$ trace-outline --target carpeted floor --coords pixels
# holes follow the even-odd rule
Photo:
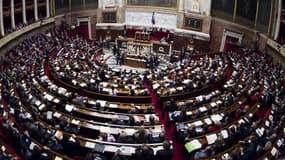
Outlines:
[[[174,132],[175,127],[172,123],[171,127],[168,127],[167,122],[167,116],[163,117],[162,114],[162,110],[157,105],[157,97],[155,91],[151,90],[150,84],[145,84],[145,86],[148,90],[152,99],[152,103],[154,107],[154,109],[157,114],[158,115],[160,124],[164,125],[165,131],[168,138],[168,139],[172,141],[173,151],[173,160],[184,160],[183,155],[183,144],[178,142],[177,140],[172,137],[172,136]]]

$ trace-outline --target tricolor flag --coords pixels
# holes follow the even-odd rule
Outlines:
[[[153,25],[155,25],[155,12],[153,12],[152,16],[152,20],[151,20]]]

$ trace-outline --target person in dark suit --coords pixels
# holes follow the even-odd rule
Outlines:
[[[163,144],[163,149],[158,151],[157,150],[156,156],[156,160],[172,160],[173,155],[173,151],[170,147],[170,145],[169,141],[164,141]]]
[[[242,160],[255,159],[256,157],[255,158],[257,147],[257,139],[256,137],[252,137],[248,143],[244,142],[240,142],[242,143],[241,151],[242,155],[241,158]]]
[[[154,158],[154,154],[153,149],[148,146],[145,144],[142,145],[142,146],[136,149],[135,154],[135,160],[152,160]]]

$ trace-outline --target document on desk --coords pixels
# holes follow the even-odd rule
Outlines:
[[[155,154],[156,156],[157,151],[158,151],[163,149],[163,146],[156,146],[158,147],[153,147],[154,156]]]
[[[160,87],[160,84],[156,83],[157,84],[153,84],[153,89],[158,89],[156,88]]]
[[[193,123],[196,127],[199,126],[203,125],[203,122],[200,120],[194,122]]]
[[[277,152],[277,149],[274,147],[273,147],[270,153],[271,153],[272,156],[275,156]]]
[[[57,98],[56,98],[54,99],[53,100],[54,103],[59,103],[61,101]]]
[[[192,111],[188,111],[187,110],[186,115],[188,115],[188,116],[193,114]]]
[[[94,151],[98,152],[103,153],[105,148],[105,145],[97,143],[96,142],[94,149]]]
[[[110,129],[110,127],[102,126],[100,128],[100,132],[103,133],[104,132],[105,133],[109,133]]]
[[[265,122],[265,126],[269,127],[270,125],[270,123],[267,119]]]
[[[210,135],[206,135],[206,137],[208,144],[212,144],[215,143],[216,139],[217,139],[217,135],[216,134],[212,134]]]
[[[189,142],[188,142],[184,145],[186,149],[188,152],[189,153],[190,153],[195,150],[199,149],[203,146],[202,145],[199,141],[200,140],[195,139],[193,140]]]
[[[216,122],[222,120],[222,116],[221,116],[217,114],[213,115],[212,114],[211,118],[213,122]]]
[[[108,152],[115,153],[119,148],[113,145],[106,145],[104,151],[104,152]]]
[[[64,160],[60,157],[56,156],[54,160]]]
[[[45,104],[41,104],[39,107],[40,112],[41,111],[45,108]]]
[[[125,128],[124,131],[129,135],[133,135],[135,133],[135,129],[131,128]]]
[[[215,107],[217,104],[215,102],[211,102],[210,105],[211,107]]]
[[[58,138],[60,141],[63,137],[63,135],[62,131],[57,130],[54,136]]]
[[[224,139],[228,138],[228,131],[226,130],[222,130],[221,133]]]
[[[237,122],[240,124],[244,123],[246,122],[242,119],[241,119]]]
[[[264,133],[264,129],[265,130],[262,126],[261,128],[257,128],[256,130],[256,134],[257,133],[259,137],[262,137]]]
[[[135,153],[135,148],[133,147],[126,146],[122,146],[119,148],[121,152],[121,154],[130,156]]]
[[[46,114],[46,118],[50,120],[52,119],[53,112],[52,111],[48,111]]]
[[[32,150],[33,150],[36,145],[34,142],[31,142],[29,146],[29,149]]]
[[[80,120],[72,119],[71,123],[75,125],[78,125],[80,122]]]
[[[110,103],[109,106],[109,108],[118,108],[118,105],[113,103]]]
[[[47,93],[44,97],[49,101],[53,101],[52,100],[54,97],[52,95],[48,94]]]
[[[60,118],[61,117],[61,113],[55,112],[54,112],[53,116],[57,118]]]
[[[204,112],[208,110],[207,109],[204,105],[203,107],[200,107],[199,110],[200,112]]]
[[[36,106],[40,106],[41,105],[41,101],[37,100],[36,100],[35,104]]]
[[[101,107],[105,107],[106,103],[106,101],[100,100],[95,101],[99,103],[100,103]]]
[[[120,133],[120,129],[118,128],[110,127],[109,133],[112,134],[119,134]]]
[[[73,110],[74,106],[67,104],[66,103],[65,109],[66,111],[71,112]]]
[[[206,118],[205,120],[204,118],[204,121],[207,125],[211,125],[212,124],[212,120],[210,118]]]
[[[88,103],[92,105],[95,105],[96,103],[96,101],[92,100],[88,100]]]

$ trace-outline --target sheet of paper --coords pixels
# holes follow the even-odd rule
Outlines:
[[[60,157],[56,156],[54,160],[64,160]]]
[[[36,100],[35,104],[36,106],[40,106],[41,105],[41,101],[37,100]]]
[[[39,107],[40,112],[41,111],[45,108],[45,104],[41,104]]]
[[[61,113],[55,112],[53,115],[54,117],[59,118],[61,117]]]
[[[62,131],[57,130],[54,136],[61,140],[63,138],[63,134]]]
[[[105,145],[97,143],[96,145],[95,143],[94,151],[98,152],[103,153],[105,149]]]
[[[207,125],[211,125],[212,124],[212,120],[210,118],[206,118],[205,120],[204,118],[204,121]]]
[[[124,131],[129,135],[133,135],[135,133],[135,129],[129,128],[125,128]]]
[[[34,146],[35,146],[37,145],[33,142],[31,142],[29,146],[29,149],[32,150],[33,150]]]
[[[106,145],[104,151],[107,152],[115,153],[119,148],[115,146],[111,145]]]
[[[91,142],[87,141],[85,144],[85,147],[89,148],[94,149],[94,148],[96,144],[96,143]]]
[[[216,134],[212,134],[210,135],[206,135],[206,137],[208,144],[212,144],[215,143],[216,139],[217,139],[217,135]]]
[[[95,101],[99,103],[100,103],[101,107],[105,107],[106,103],[106,101],[100,100]]]
[[[158,147],[153,147],[154,156],[155,154],[156,156],[157,151],[158,151],[163,149],[163,146],[156,146]]]
[[[122,154],[125,155],[130,155],[131,156],[134,152],[135,154],[135,148],[133,147],[123,146],[119,148]]]
[[[274,146],[271,151],[271,155],[274,156],[276,155],[277,151],[277,150]]]
[[[45,97],[48,101],[52,101],[52,100],[54,97],[52,95],[48,94],[46,94]]]
[[[202,144],[196,139],[193,140],[185,144],[185,147],[188,152],[189,153],[190,153],[195,150],[198,149],[200,149],[202,146]]]
[[[222,130],[221,133],[224,139],[228,138],[228,131],[226,130]]]
[[[65,109],[66,111],[71,112],[73,110],[74,106],[67,104],[66,103]]]
[[[61,101],[57,98],[56,98],[52,101],[55,103],[59,103]]]
[[[109,103],[109,108],[117,108],[119,106],[116,104],[111,103],[110,105]]]
[[[207,111],[207,108],[203,106],[204,107],[200,107],[199,110],[201,112],[203,112]]]
[[[203,122],[199,120],[200,121],[196,121],[193,123],[195,126],[199,126],[203,125]]]
[[[48,111],[46,117],[48,119],[52,119],[53,112],[52,111]]]
[[[80,122],[80,120],[72,119],[71,123],[75,125],[78,125]]]
[[[103,133],[104,132],[105,133],[109,133],[110,129],[110,127],[102,126],[100,128],[100,132]]]
[[[214,115],[212,115],[211,118],[213,122],[216,122],[222,120],[222,117],[220,115],[216,114]]]

